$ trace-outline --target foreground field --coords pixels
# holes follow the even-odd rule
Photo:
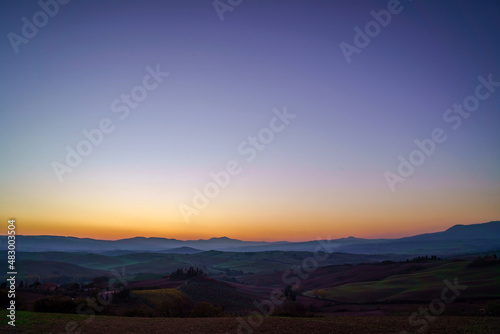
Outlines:
[[[0,311],[0,332],[7,333],[66,333],[65,326],[74,326],[73,333],[152,333],[199,334],[208,333],[212,334],[223,333],[262,333],[291,334],[312,333],[360,334],[365,333],[376,334],[399,333],[406,330],[410,333],[416,333],[419,328],[410,328],[407,317],[399,316],[377,317],[355,317],[296,318],[266,317],[260,326],[256,326],[253,330],[242,326],[237,318],[141,318],[97,316],[89,321],[90,317],[77,315],[22,312],[17,312],[16,327],[14,331],[6,323],[6,311]],[[469,334],[489,334],[498,333],[500,326],[500,318],[486,317],[456,317],[442,316],[436,318],[430,325],[430,333]],[[241,318],[246,322],[247,318]],[[257,317],[254,321],[258,323]]]

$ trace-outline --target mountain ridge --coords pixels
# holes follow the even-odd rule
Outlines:
[[[17,235],[17,242],[18,251],[67,251],[72,252],[89,251],[98,253],[108,251],[157,251],[166,252],[170,249],[191,248],[197,251],[206,251],[211,250],[245,252],[276,251],[315,251],[318,246],[319,240],[298,242],[280,241],[276,242],[254,241],[247,241],[225,237],[213,237],[209,239],[184,240],[156,237],[135,237],[116,240],[105,240],[67,236],[55,236],[47,235],[31,236]],[[465,225],[461,224],[454,225],[443,231],[423,234],[393,239],[368,239],[351,237],[320,241],[327,244],[330,252],[340,252],[358,254],[427,254],[431,252],[438,254],[451,254],[467,252],[479,252],[494,249],[500,249],[500,221],[490,221],[492,222]],[[0,244],[6,243],[7,236],[0,236]]]

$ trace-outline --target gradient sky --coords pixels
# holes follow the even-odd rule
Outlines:
[[[0,15],[1,44],[0,119],[0,217],[7,227],[7,218],[16,217],[18,233],[29,235],[49,234],[108,239],[142,236],[194,239],[224,236],[249,240],[311,240],[328,237],[395,237],[442,230],[454,225],[486,222],[500,218],[500,87],[454,131],[442,118],[445,111],[474,93],[480,75],[500,82],[500,3],[496,1],[401,1],[402,10],[348,64],[339,46],[342,41],[353,45],[356,25],[362,28],[373,19],[369,11],[387,9],[387,1],[288,1],[246,0],[219,19],[211,1],[72,1],[59,7],[59,12],[15,53],[7,36],[11,32],[20,35],[24,16],[32,23],[34,14],[41,10],[36,1],[4,1]],[[449,138],[392,193],[384,177],[385,171],[397,172],[399,154],[407,158],[416,147],[413,140],[429,138],[434,128],[442,128]],[[74,148],[83,139],[82,130],[96,128],[104,117],[111,119],[116,128],[60,183],[52,168],[53,161],[64,163],[67,145]],[[240,162],[242,171],[187,224],[180,215],[179,204],[191,205],[195,188],[202,189],[210,180],[209,173],[222,170],[230,159]],[[274,109],[284,109],[297,116],[250,163],[237,151],[239,144],[268,125]],[[109,105],[141,83],[147,66],[156,67],[171,74],[122,121]]]

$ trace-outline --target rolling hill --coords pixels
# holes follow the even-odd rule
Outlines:
[[[37,277],[42,282],[64,283],[67,281],[82,281],[90,280],[95,277],[102,276],[112,277],[110,273],[106,271],[97,269],[92,269],[69,263],[55,261],[27,260],[20,260],[16,262],[17,274],[17,280],[25,279],[25,280],[29,279],[32,283]],[[3,270],[0,280],[3,281],[8,277]]]
[[[500,298],[500,262],[494,265],[482,267],[470,267],[471,261],[445,262],[438,261],[432,265],[412,273],[402,273],[388,275],[384,278],[374,280],[370,278],[362,281],[350,280],[344,284],[334,280],[334,286],[329,288],[321,287],[327,291],[326,298],[337,302],[350,303],[366,303],[407,301],[422,302],[428,301],[439,297],[441,292],[446,286],[444,280],[452,282],[457,279],[457,284],[466,287],[460,293],[460,297],[468,299],[489,298]],[[305,295],[312,296],[312,291],[308,290]],[[380,271],[389,274],[382,267]]]

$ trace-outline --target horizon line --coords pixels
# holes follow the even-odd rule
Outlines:
[[[285,240],[277,241],[261,241],[247,240],[237,239],[225,236],[219,237],[213,237],[206,239],[189,239],[185,240],[166,237],[162,237],[150,236],[151,237],[139,236],[128,237],[117,239],[102,239],[87,237],[81,237],[65,235],[53,235],[41,234],[43,235],[35,234],[20,234],[15,236],[51,237],[77,238],[78,239],[88,239],[100,241],[116,241],[139,238],[150,239],[161,239],[181,241],[185,242],[190,241],[206,241],[214,239],[225,239],[241,241],[245,242],[268,243],[272,243],[287,242],[291,243],[306,242],[321,240],[333,240],[353,238],[357,239],[374,240],[386,239],[387,240],[393,240],[425,234],[432,233],[436,233],[443,232],[455,226],[467,226],[485,224],[495,222],[500,222],[499,220],[494,220],[486,222],[481,223],[463,224],[455,224],[451,226],[446,229],[434,232],[425,232],[417,234],[411,235],[407,235],[402,237],[396,238],[360,238],[352,236],[344,237],[338,237],[334,239],[328,237],[327,239],[322,239],[318,238],[315,240],[289,241]],[[7,236],[7,234],[1,234],[1,236]]]

